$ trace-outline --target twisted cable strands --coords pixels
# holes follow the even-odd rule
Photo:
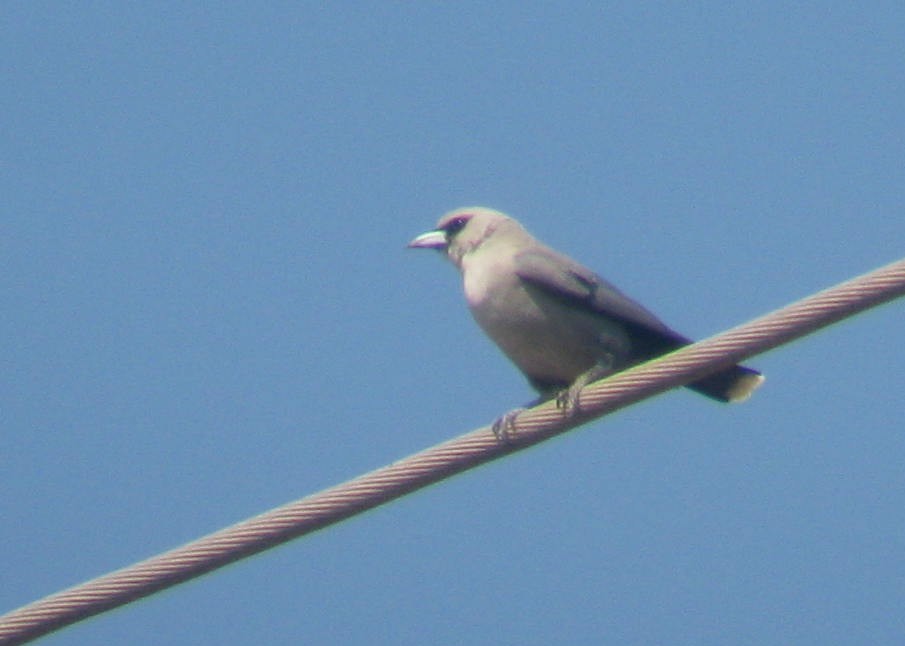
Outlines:
[[[905,258],[838,285],[745,324],[642,365],[614,375],[589,386],[581,393],[580,412],[566,419],[552,401],[521,413],[505,439],[499,439],[486,426],[341,484],[267,512],[154,557],[49,596],[0,616],[0,645],[21,644],[68,625],[148,595],[354,515],[478,465],[539,442],[593,419],[658,393],[686,383],[869,308],[905,294]]]

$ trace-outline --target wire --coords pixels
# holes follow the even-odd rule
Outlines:
[[[661,392],[695,380],[748,357],[783,344],[849,316],[905,294],[905,258],[838,285],[728,331],[594,383],[581,392],[579,413],[567,418],[552,402],[521,412],[503,440],[494,435],[489,425],[448,441],[341,484],[264,513],[154,557],[49,596],[0,616],[0,645],[21,644],[68,625],[151,594],[334,523],[471,468],[550,438],[593,419]]]

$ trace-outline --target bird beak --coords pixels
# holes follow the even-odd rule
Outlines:
[[[407,248],[428,248],[440,250],[444,250],[448,247],[448,242],[445,231],[441,230],[432,230],[418,236],[408,243]]]

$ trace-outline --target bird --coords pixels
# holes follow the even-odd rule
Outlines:
[[[516,219],[488,207],[463,207],[444,214],[433,229],[415,237],[406,246],[417,249],[433,249],[444,253],[461,274],[465,297],[473,318],[493,342],[517,366],[540,396],[528,406],[552,399],[569,416],[580,409],[580,391],[591,382],[689,344],[693,341],[667,326],[650,311],[586,267],[535,239]],[[738,402],[746,399],[764,382],[764,375],[752,368],[735,364],[687,385],[691,389],[719,402]],[[511,429],[520,408],[495,421],[494,431]]]

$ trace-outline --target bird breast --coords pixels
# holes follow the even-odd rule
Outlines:
[[[621,325],[589,312],[576,311],[523,282],[511,267],[499,260],[488,262],[479,267],[463,265],[464,290],[469,307],[477,323],[511,360],[529,377],[569,383],[604,355],[621,356],[628,351],[628,340]]]

